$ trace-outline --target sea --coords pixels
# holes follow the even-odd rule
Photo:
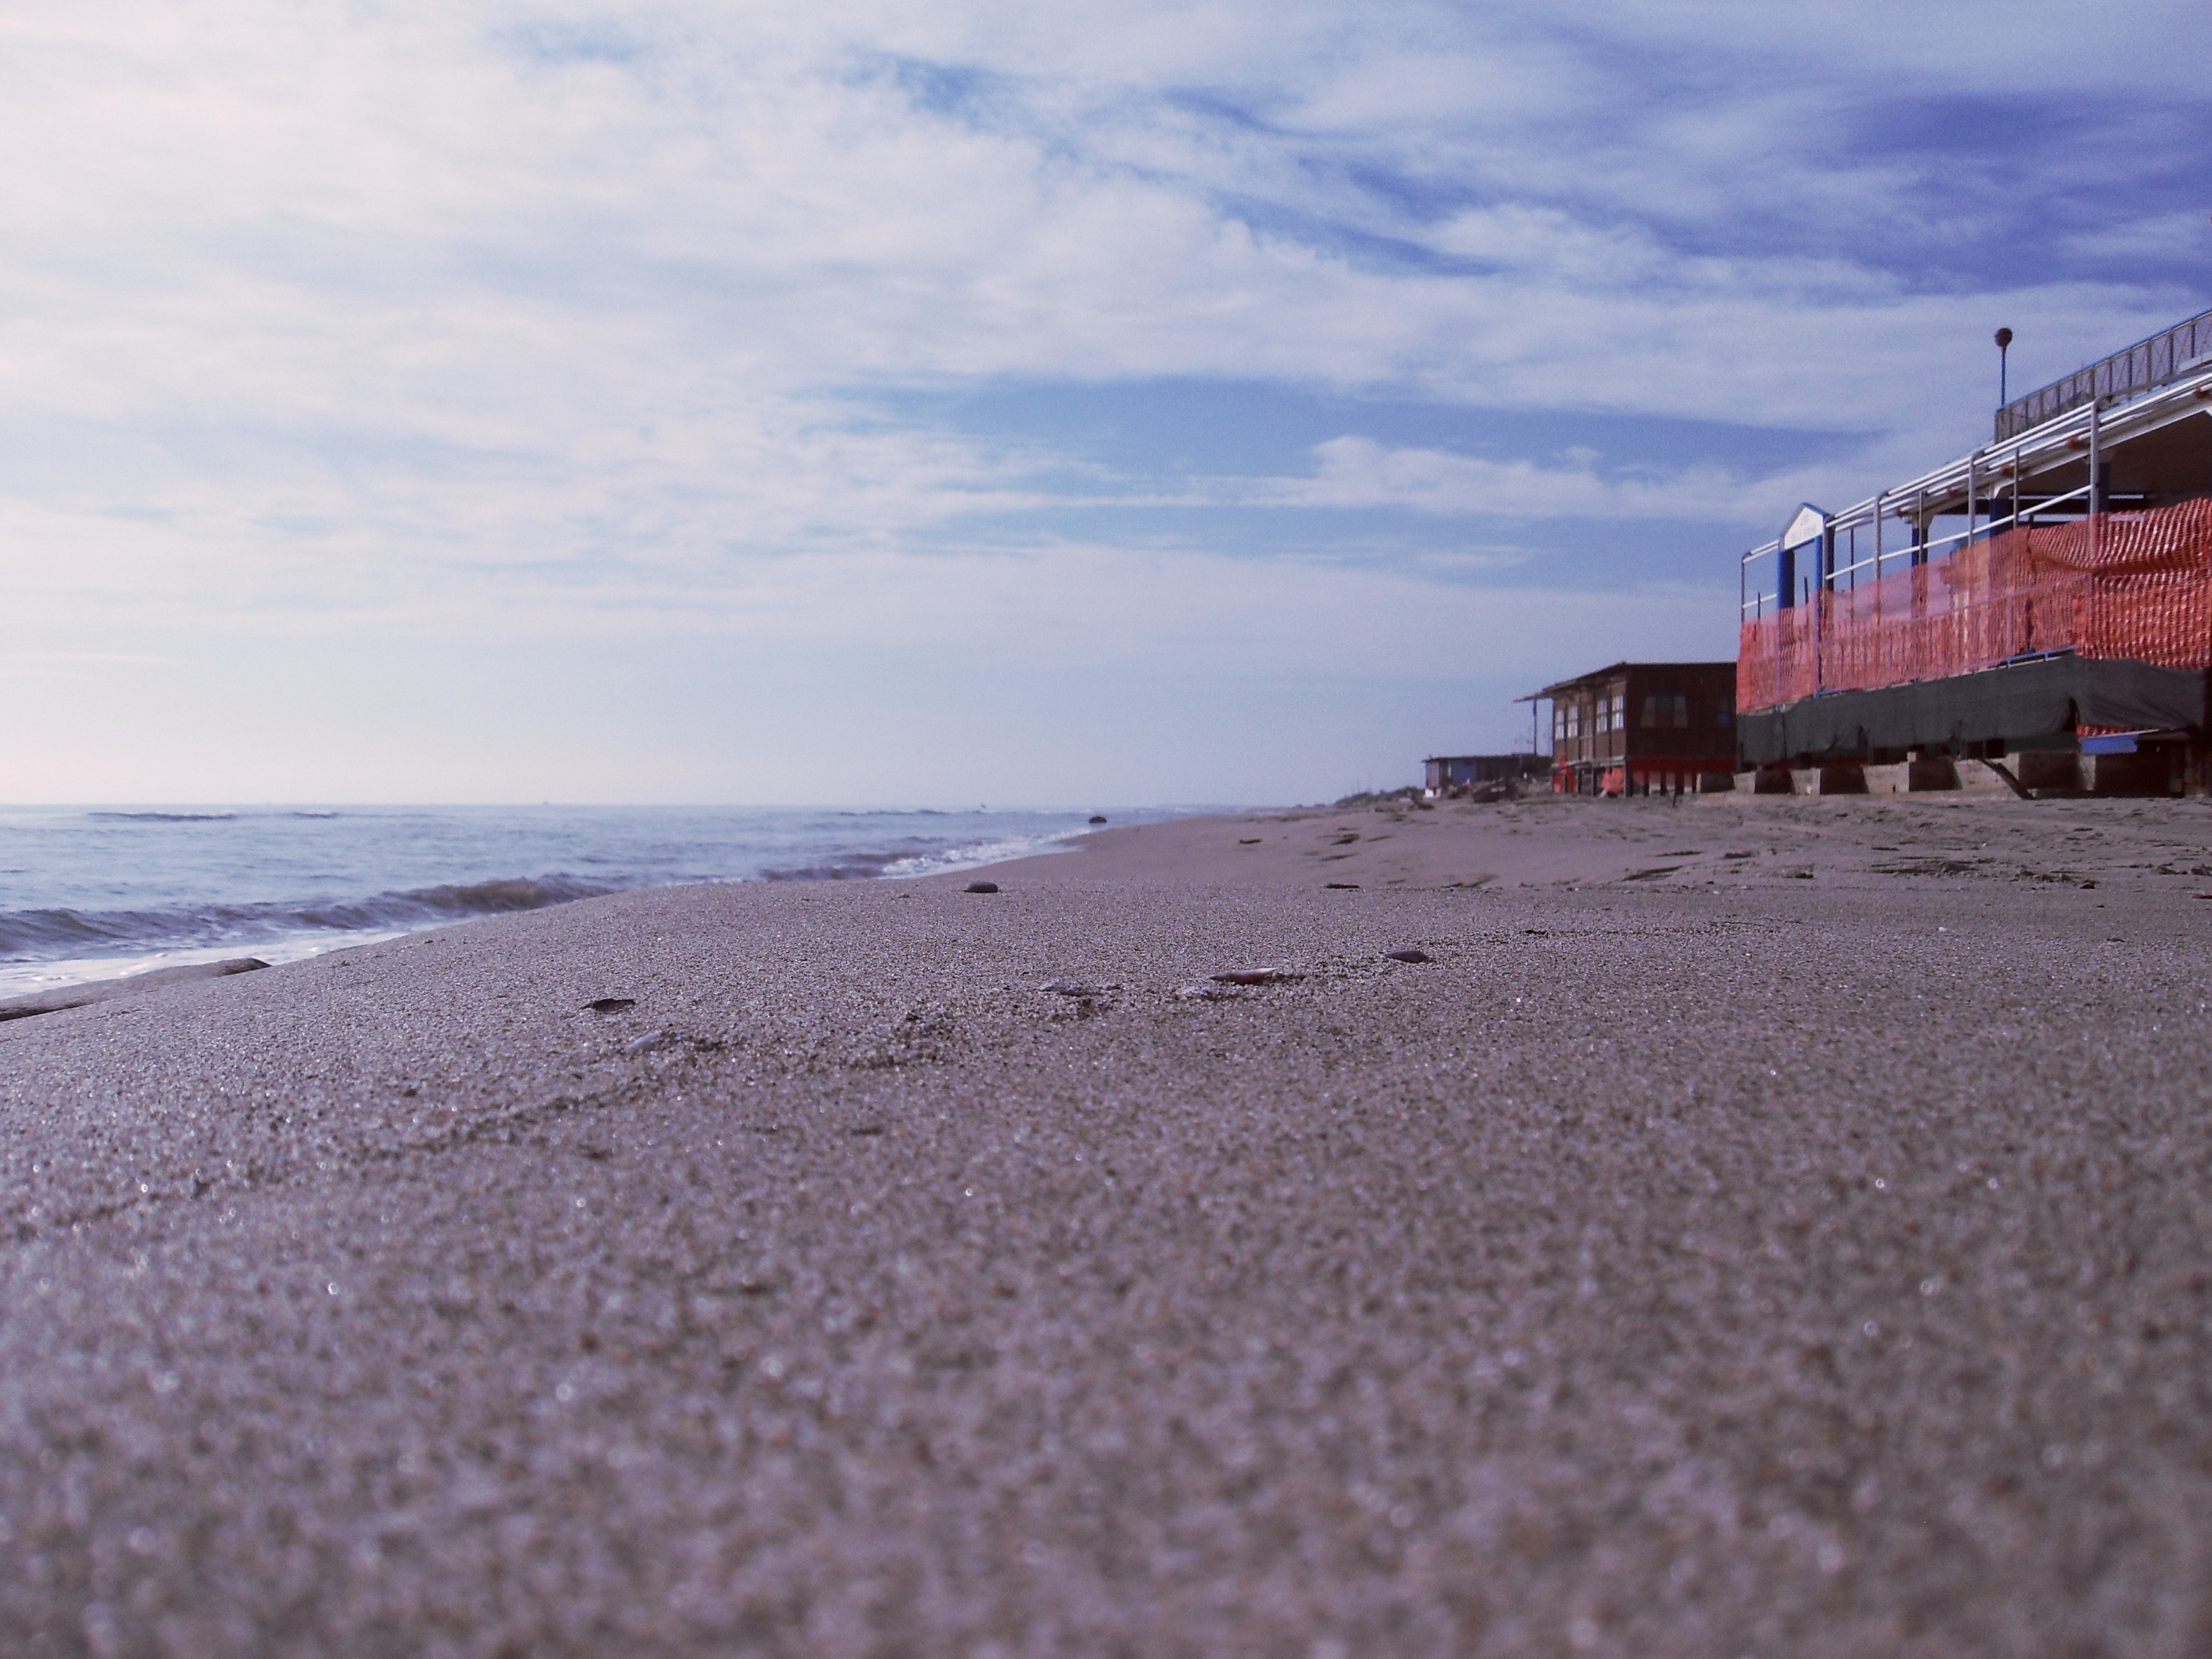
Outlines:
[[[1093,811],[514,806],[180,806],[0,807],[0,999],[185,963],[251,955],[271,964],[468,920],[646,886],[702,882],[870,880],[955,871],[1057,849],[1092,827]],[[1106,811],[1113,823],[1143,823],[1207,809],[1155,807]]]

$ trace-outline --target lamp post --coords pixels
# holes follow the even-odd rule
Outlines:
[[[2008,327],[2001,327],[1996,330],[1994,338],[2000,353],[2000,410],[2008,403],[2007,371],[2008,348],[2014,338],[2014,331]]]

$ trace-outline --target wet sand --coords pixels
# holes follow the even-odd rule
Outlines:
[[[635,892],[0,1024],[0,1628],[22,1654],[2192,1654],[2212,1650],[2208,1085],[2212,805],[2177,803],[1713,799],[1221,818],[1108,831],[1079,851],[992,869],[994,896],[953,878]]]

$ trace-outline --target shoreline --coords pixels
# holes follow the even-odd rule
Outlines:
[[[298,920],[289,928],[277,926],[198,942],[168,942],[149,939],[113,952],[0,961],[0,1019],[11,1010],[83,986],[131,980],[249,956],[276,966],[526,908],[539,908],[648,886],[700,884],[687,881],[643,882],[593,891],[560,893],[558,889],[577,884],[573,875],[492,878],[458,884],[426,882],[350,900],[332,898],[207,904],[210,910],[292,912]],[[908,878],[982,868],[1009,859],[1049,855],[1048,848],[1083,832],[1072,828],[1052,836],[1024,836],[1018,851],[1000,842],[887,859],[893,865],[910,856],[933,866],[919,873],[885,876],[882,871],[848,871],[836,865],[821,872],[769,871],[721,878],[726,882]],[[446,915],[420,914],[411,921],[349,927],[303,919],[319,913],[399,907],[422,910],[425,897],[466,896],[477,891],[499,902]],[[107,816],[188,823],[235,822],[235,812],[166,812]],[[524,889],[548,894],[534,905],[511,902]],[[283,810],[283,818],[315,818],[337,816]],[[845,860],[872,861],[876,855],[848,854]],[[174,908],[156,900],[156,910]]]
[[[2212,1044],[2202,983],[2212,817],[2200,804],[1765,801],[1754,812],[1617,802],[1404,814],[1328,809],[1108,828],[1076,853],[991,866],[996,894],[966,894],[967,872],[913,879],[642,888],[0,1025],[0,1614],[27,1644],[72,1651],[98,1620],[116,1651],[309,1644],[322,1651],[933,1651],[1356,1652],[2188,1651],[2212,1613],[2191,1565],[2212,1541],[2212,1410],[2202,1405],[2200,1238],[2212,1212],[2200,1057]]]

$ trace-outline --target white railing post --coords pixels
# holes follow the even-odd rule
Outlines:
[[[2093,562],[2099,554],[2100,544],[2100,510],[2102,507],[2102,492],[2100,486],[2100,398],[2096,392],[2093,377],[2089,427],[2088,469],[2089,551]]]

